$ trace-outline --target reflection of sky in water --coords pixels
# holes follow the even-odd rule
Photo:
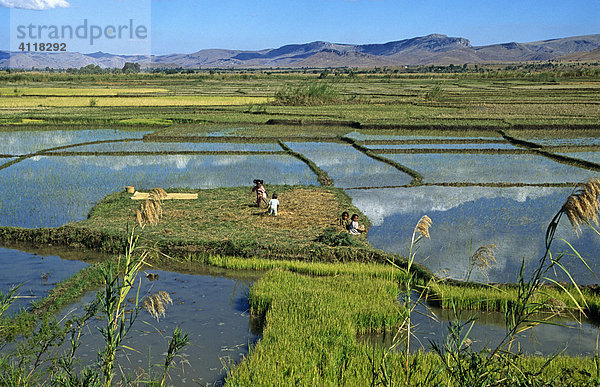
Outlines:
[[[368,144],[367,147],[374,150],[379,149],[520,149],[508,143],[504,144],[500,143],[472,143],[470,144]]]
[[[409,184],[412,179],[410,176],[387,164],[376,161],[360,152],[349,145],[330,143],[303,143],[289,142],[287,144],[291,149],[304,155],[327,173],[333,180],[336,187],[345,188],[367,186],[398,185],[402,185]]]
[[[563,155],[569,157],[575,158],[587,161],[596,163],[600,163],[600,152],[571,152],[567,153],[558,153],[559,155]]]
[[[580,168],[558,163],[541,156],[533,155],[499,155],[477,154],[386,154],[385,157],[395,161],[417,171],[423,175],[425,182],[512,182],[535,183],[556,183],[584,181],[593,176],[597,176],[599,173]]]
[[[249,319],[249,308],[247,297],[250,281],[203,275],[184,274],[159,270],[150,270],[146,272],[158,274],[160,278],[152,282],[142,276],[140,297],[160,291],[168,292],[174,303],[167,306],[165,316],[157,322],[145,309],[141,311],[133,327],[122,344],[140,352],[119,349],[116,362],[127,371],[132,372],[139,370],[148,371],[148,364],[163,364],[172,333],[176,327],[180,327],[183,332],[189,334],[190,344],[181,351],[183,357],[189,364],[184,365],[183,372],[181,365],[182,358],[175,358],[176,367],[170,369],[169,374],[172,379],[168,384],[180,385],[184,383],[208,385],[221,381],[225,375],[221,358],[228,358],[237,363],[248,353],[249,347],[258,340],[258,332]],[[95,326],[105,324],[103,319],[93,323],[84,330],[77,356],[85,364],[92,364],[96,359],[98,349],[103,347],[104,343]],[[67,308],[63,313],[77,309],[74,313],[78,315],[82,314],[82,302]],[[134,298],[138,283],[137,279],[129,296]],[[91,302],[92,294],[85,297],[84,302]],[[152,368],[156,373],[159,368]]]
[[[19,155],[32,153],[41,150],[64,145],[103,140],[111,140],[135,138],[142,138],[143,135],[150,132],[129,131],[102,129],[100,130],[75,130],[71,131],[65,130],[37,131],[22,131],[0,132],[0,153]]]
[[[28,227],[54,227],[73,221],[85,219],[92,206],[110,193],[123,190],[125,186],[132,185],[140,189],[158,187],[167,188],[213,188],[225,186],[251,186],[253,178],[261,178],[268,184],[317,184],[316,177],[304,163],[292,157],[283,155],[267,156],[194,156],[172,155],[168,156],[129,156],[37,157],[26,160],[0,171],[0,225]]]
[[[21,284],[20,288],[17,291],[16,295],[22,297],[15,300],[6,313],[10,315],[16,314],[19,310],[44,297],[54,288],[55,283],[62,281],[71,276],[88,265],[86,263],[79,261],[64,260],[57,256],[41,256],[34,254],[12,249],[0,248],[0,291],[7,293],[11,287]]]
[[[567,138],[560,138],[544,137],[540,138],[532,137],[530,138],[524,138],[525,140],[537,143],[541,145],[547,146],[570,145],[600,145],[600,138],[596,137],[589,137]]]
[[[282,148],[276,143],[187,143],[172,143],[135,141],[137,142],[110,143],[94,144],[74,147],[58,151],[63,152],[83,152],[125,152],[146,151],[165,152],[188,151],[282,151]]]
[[[345,135],[347,137],[352,138],[358,141],[371,140],[431,140],[444,139],[446,140],[451,139],[470,140],[468,139],[479,140],[494,140],[501,139],[503,138],[499,135],[495,137],[491,136],[473,137],[442,136],[433,136],[411,135],[385,135],[365,134],[358,132],[352,132]]]
[[[432,219],[431,240],[422,240],[416,259],[435,272],[445,270],[452,278],[461,279],[465,278],[468,268],[469,247],[472,242],[472,251],[483,245],[493,243],[499,246],[495,254],[498,264],[489,274],[491,282],[516,282],[520,263],[523,257],[529,268],[543,255],[545,230],[552,217],[559,209],[572,191],[567,189],[529,187],[519,188],[449,187],[416,187],[410,188],[359,190],[347,191],[354,203],[373,223],[368,239],[374,246],[389,252],[407,254],[413,229],[420,217],[426,214]],[[562,219],[553,248],[553,253],[567,252],[568,247],[560,238],[570,241],[588,261],[594,271],[600,274],[600,260],[597,255],[600,244],[600,238],[587,231],[577,239],[566,219]],[[580,283],[598,282],[581,264],[571,257],[565,257],[563,262]],[[472,278],[481,281],[485,278],[474,270]]]

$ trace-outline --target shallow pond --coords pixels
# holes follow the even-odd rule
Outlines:
[[[502,138],[499,134],[495,136],[492,133],[480,136],[469,136],[463,137],[451,135],[447,136],[435,135],[413,135],[405,134],[407,135],[379,134],[365,134],[358,132],[352,132],[345,135],[345,136],[359,141],[376,140],[437,140],[441,139],[448,140],[474,140],[478,141],[485,140],[501,140]]]
[[[385,157],[417,171],[423,175],[425,182],[467,182],[480,183],[489,182],[530,183],[559,183],[584,181],[593,176],[598,176],[598,172],[590,171],[585,169],[559,163],[539,155],[518,154],[512,155],[478,154],[386,154]],[[389,182],[384,185],[394,185]]]
[[[261,178],[268,184],[317,184],[316,177],[304,163],[288,155],[244,155],[194,156],[184,155],[153,156],[75,156],[71,157],[39,156],[25,160],[0,171],[0,226],[38,227],[55,227],[66,223],[85,219],[93,206],[108,194],[121,190],[130,185],[140,188],[211,188],[229,186],[252,186],[252,179]]]
[[[147,268],[139,276],[129,296],[134,298],[139,282],[141,297],[161,291],[168,291],[173,303],[166,306],[166,315],[157,321],[143,308],[123,344],[136,351],[121,349],[118,355],[118,364],[129,374],[152,371],[157,374],[161,371],[159,367],[149,366],[163,364],[171,335],[175,327],[180,327],[184,333],[189,334],[190,344],[182,352],[182,356],[176,360],[177,367],[169,372],[174,384],[211,384],[222,381],[227,371],[225,367],[240,361],[242,357],[248,354],[249,346],[256,342],[261,334],[260,321],[249,316],[248,287],[258,278],[260,274],[239,273],[210,268],[200,265],[179,264],[170,271]],[[53,283],[67,278],[86,266],[84,262],[70,259],[79,256],[91,261],[101,256],[92,252],[78,252],[71,250],[54,250],[52,255],[46,255],[41,251],[20,246],[28,251],[0,247],[0,291],[7,292],[13,283],[22,283],[18,295],[32,295],[36,298],[18,298],[7,311],[12,314],[29,305],[30,300],[36,300],[46,295]],[[84,329],[77,357],[85,364],[91,364],[96,360],[97,352],[105,345],[97,328],[105,322],[101,315]],[[95,292],[90,292],[80,301],[66,308],[57,315],[59,319],[66,315],[83,315],[83,306],[94,299]],[[159,276],[152,282],[145,276],[151,273]],[[42,273],[47,275],[47,280],[39,277]]]
[[[522,149],[508,143],[481,143],[459,144],[445,144],[425,143],[423,144],[368,144],[367,147],[375,151],[378,149],[468,149],[466,150],[475,149]]]
[[[158,280],[150,281],[141,272],[141,296],[163,291],[168,292],[174,304],[165,306],[165,316],[157,320],[144,309],[140,313],[123,345],[133,348],[135,351],[123,349],[117,354],[117,363],[129,374],[148,373],[149,369],[156,374],[160,373],[173,331],[177,327],[189,335],[190,344],[181,351],[181,356],[175,359],[175,367],[168,372],[174,385],[189,384],[211,384],[221,382],[231,366],[248,354],[249,348],[260,338],[261,330],[259,321],[250,317],[247,296],[252,279],[208,275],[196,269],[197,274],[166,271],[152,269],[145,272],[159,275]],[[96,359],[97,351],[105,345],[95,326],[102,326],[102,319],[93,322],[85,329],[78,355],[84,364],[92,364]],[[72,313],[81,314],[83,302],[66,309],[63,313]],[[92,295],[86,296],[85,301],[91,301]],[[135,298],[135,289],[129,295]]]
[[[66,279],[87,266],[87,263],[76,260],[67,260],[55,255],[39,255],[35,253],[0,247],[0,291],[7,293],[12,287],[20,285],[16,293],[16,299],[6,313],[10,315],[16,314],[20,309],[28,307],[31,303],[42,299],[54,288],[55,284]]]
[[[208,143],[193,143],[175,142],[173,143],[165,142],[129,141],[127,142],[93,144],[73,147],[63,150],[59,150],[59,152],[134,152],[139,151],[162,152],[195,151],[200,152],[245,151],[253,151],[258,152],[271,151],[282,151],[282,148],[276,143]]]
[[[416,259],[434,272],[457,279],[465,279],[470,271],[469,257],[478,247],[492,243],[498,246],[494,254],[498,263],[486,275],[472,269],[471,280],[501,282],[517,282],[521,259],[525,260],[527,274],[544,252],[544,236],[548,223],[561,207],[572,190],[567,188],[518,187],[512,188],[464,187],[425,187],[352,190],[347,191],[354,203],[373,223],[367,238],[374,246],[389,252],[408,254],[412,232],[419,219],[426,214],[432,219],[433,224],[430,230],[431,239],[421,239]],[[600,250],[600,238],[587,229],[578,238],[565,217],[561,222],[552,249],[553,254],[573,252],[560,239],[565,238],[581,253],[596,274],[600,275],[600,260],[597,255]],[[563,263],[578,283],[597,283],[597,279],[572,255],[563,257]],[[557,273],[560,280],[569,280],[564,275]]]
[[[570,152],[568,153],[558,153],[559,155],[563,155],[569,157],[575,158],[591,162],[600,164],[600,152]]]
[[[518,349],[527,354],[544,355],[549,356],[563,350],[563,355],[580,356],[592,356],[597,353],[596,338],[599,332],[597,326],[585,320],[580,324],[572,319],[564,317],[557,317],[550,320],[554,325],[540,325],[517,335],[513,347],[513,351]],[[413,350],[423,349],[430,350],[432,342],[440,346],[444,345],[448,332],[448,328],[451,321],[455,321],[455,317],[451,311],[433,307],[425,308],[421,306],[416,309],[421,313],[413,313],[413,322],[417,325],[414,332],[415,336],[411,344]],[[494,348],[499,345],[506,335],[504,315],[500,313],[463,311],[459,316],[464,323],[470,317],[476,317],[476,321],[472,328],[468,337],[472,340],[471,349],[478,352],[484,348]],[[383,346],[388,348],[392,345],[393,334],[387,334],[360,335],[359,339],[372,345]],[[437,320],[425,316],[431,316],[433,313]]]
[[[136,138],[141,139],[143,135],[150,132],[129,131],[106,129],[100,129],[96,130],[59,130],[37,131],[16,131],[4,132],[0,131],[0,154],[4,154],[21,155],[33,153],[42,150],[65,145],[104,140],[112,140]]]
[[[323,143],[311,142],[303,143],[289,142],[287,144],[291,149],[304,155],[311,160],[320,168],[324,170],[333,180],[336,187],[345,188],[368,186],[395,185],[402,185],[409,184],[412,178],[408,175],[389,165],[376,161],[360,152],[349,145],[332,143]]]

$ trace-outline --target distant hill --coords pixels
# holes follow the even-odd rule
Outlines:
[[[438,33],[425,36],[379,44],[366,44],[362,45],[342,44],[319,41],[303,44],[292,44],[273,49],[254,51],[211,49],[202,50],[189,54],[176,54],[152,56],[140,56],[120,55],[98,52],[90,54],[72,53],[37,53],[0,51],[0,68],[77,68],[92,64],[105,68],[110,67],[122,67],[125,62],[138,62],[144,67],[169,68],[179,67],[186,68],[220,68],[224,67],[239,68],[264,67],[358,67],[449,64],[480,63],[506,63],[528,61],[543,61],[555,59],[570,55],[580,55],[585,59],[585,53],[600,49],[600,34],[571,37],[524,43],[513,42],[483,46],[472,46],[468,39],[457,37],[449,37]],[[595,60],[594,54],[589,54]]]
[[[588,62],[600,62],[600,48],[594,50],[585,52],[578,52],[560,57],[558,60],[565,61]]]

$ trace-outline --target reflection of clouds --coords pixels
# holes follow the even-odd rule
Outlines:
[[[503,188],[481,187],[450,187],[423,186],[408,188],[389,188],[362,190],[351,190],[347,191],[353,202],[370,220],[375,227],[383,224],[384,218],[394,214],[417,213],[424,213],[434,211],[446,211],[467,202],[483,198],[494,198],[501,197],[523,202],[529,199],[535,199],[547,196],[557,191],[557,188],[541,187],[515,187]]]
[[[371,186],[375,185],[379,186],[384,185],[402,185],[410,183],[411,177],[391,166],[381,162],[376,161],[360,152],[349,145],[330,143],[289,143],[288,146],[295,151],[303,154],[326,172],[334,181],[336,186],[341,187],[353,187],[369,185]]]
[[[422,239],[416,260],[434,271],[447,270],[451,278],[464,279],[469,271],[469,256],[481,246],[493,243],[499,246],[494,255],[498,262],[489,274],[491,282],[517,282],[519,268],[524,258],[528,274],[544,252],[544,234],[549,221],[558,210],[572,189],[567,188],[514,187],[510,188],[468,187],[417,187],[409,188],[365,190],[352,190],[348,191],[355,205],[371,219],[373,226],[369,232],[369,241],[377,247],[389,252],[407,254],[410,244],[410,237],[416,223],[423,214],[429,215],[434,222],[430,230],[431,239]],[[567,221],[563,219],[558,228],[552,251],[555,257],[558,253],[568,251],[568,247],[560,238],[570,241],[587,260],[594,271],[600,272],[600,262],[598,255],[600,241],[588,230],[578,239]],[[597,282],[583,265],[575,257],[565,257],[564,263],[577,280],[582,283]],[[470,279],[481,281],[487,279],[474,268]],[[563,273],[557,273],[560,280],[568,280]]]

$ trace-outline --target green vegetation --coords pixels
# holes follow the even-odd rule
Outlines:
[[[600,101],[598,70],[538,67],[493,68],[441,66],[397,71],[382,69],[378,72],[354,70],[267,72],[141,73],[131,64],[110,74],[93,67],[61,74],[0,72],[0,131],[25,130],[108,128],[154,130],[145,141],[278,142],[284,151],[306,163],[324,187],[266,186],[268,193],[277,192],[281,203],[279,217],[270,217],[255,206],[248,187],[172,191],[198,193],[198,200],[164,200],[159,223],[145,226],[139,242],[165,254],[151,261],[159,265],[178,262],[267,272],[250,291],[251,311],[265,316],[265,334],[246,360],[230,371],[228,385],[400,385],[596,385],[600,379],[599,358],[531,357],[509,351],[516,334],[538,323],[533,317],[563,313],[599,318],[599,297],[594,289],[556,283],[552,286],[543,284],[543,274],[560,263],[545,255],[531,280],[521,278],[519,284],[488,286],[438,281],[425,269],[413,264],[416,243],[426,235],[416,229],[407,259],[374,249],[362,236],[351,236],[336,225],[341,211],[359,212],[342,190],[332,188],[329,176],[309,159],[285,146],[284,140],[345,142],[372,158],[390,164],[413,178],[412,185],[422,184],[421,174],[384,157],[347,136],[349,132],[492,137],[491,142],[509,142],[524,149],[572,165],[598,170],[595,164],[554,154],[560,148],[544,147],[526,139],[549,130],[597,136]],[[107,345],[94,372],[71,376],[70,383],[112,382],[114,357],[128,325],[121,305],[132,283],[119,273],[131,278],[136,266],[115,269],[114,260],[90,266],[61,284],[28,311],[0,321],[3,339],[37,330],[28,344],[40,351],[39,343],[50,343],[53,332],[67,333],[51,321],[51,315],[89,290],[104,285],[104,314],[108,319],[103,331]],[[127,252],[140,203],[123,192],[106,197],[91,212],[87,220],[52,229],[0,228],[0,239],[91,248],[115,254]],[[436,353],[411,352],[411,314],[425,301],[453,311],[456,317],[445,341],[437,343]],[[506,314],[509,333],[497,348],[475,353],[466,343],[472,320],[460,321],[458,310],[495,310]],[[0,365],[4,384],[33,384],[39,381],[17,372],[25,370],[3,356]],[[392,348],[378,348],[357,342],[357,335],[368,332],[395,332]],[[162,385],[173,358],[189,339],[176,330],[161,371]],[[570,211],[566,206],[552,222],[545,244],[550,245],[560,214]],[[56,370],[70,370],[75,353],[73,349]],[[47,149],[4,164],[1,168],[44,153]],[[67,385],[63,372],[50,381]],[[10,300],[0,295],[0,312]],[[35,360],[30,350],[20,361]],[[208,133],[226,131],[223,137]]]
[[[432,74],[390,73],[378,74],[354,72],[353,77],[339,73],[319,82],[318,73],[280,72],[269,73],[257,71],[252,73],[223,73],[219,75],[204,73],[176,74],[118,74],[90,75],[0,72],[0,91],[2,95],[0,129],[6,130],[23,123],[23,119],[44,120],[28,124],[34,128],[70,127],[122,127],[125,120],[147,119],[146,127],[162,127],[163,123],[171,122],[170,131],[173,136],[186,127],[196,131],[199,125],[231,124],[238,125],[264,124],[270,120],[354,123],[365,129],[466,129],[598,128],[600,85],[596,73],[582,72],[552,73],[552,82],[539,81],[541,75],[533,77],[521,72],[452,73]],[[90,97],[96,98],[96,106],[89,106]]]
[[[260,279],[252,289],[250,296],[251,307],[255,313],[265,313],[266,326],[261,340],[251,352],[250,356],[232,371],[226,381],[228,386],[263,385],[403,385],[407,377],[404,366],[405,358],[399,353],[386,353],[386,349],[359,343],[356,338],[359,333],[392,330],[402,323],[405,312],[396,301],[398,294],[397,284],[393,281],[343,275],[316,278],[274,269]],[[489,364],[490,379],[507,386],[528,383],[571,385],[587,385],[592,383],[599,374],[594,359],[559,356],[545,366],[549,359],[544,357],[518,356],[511,365],[500,373],[495,364]],[[408,356],[411,372],[409,385],[453,385],[459,382],[444,372],[441,358],[436,354],[417,351]],[[478,371],[484,373],[486,368]]]
[[[340,100],[338,92],[330,85],[326,83],[313,83],[303,86],[286,86],[275,92],[275,103],[281,105],[301,105],[308,106],[337,103]]]

